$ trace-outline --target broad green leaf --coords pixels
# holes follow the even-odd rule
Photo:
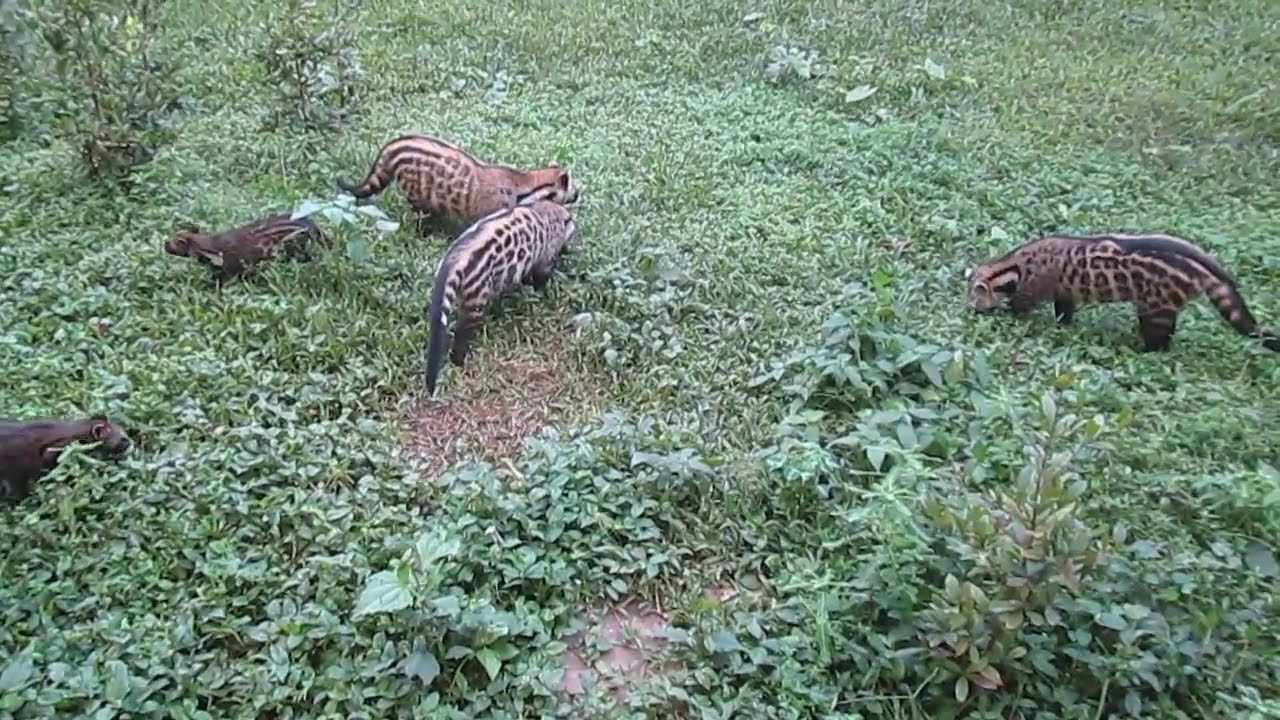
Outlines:
[[[880,471],[886,458],[887,453],[884,449],[876,446],[869,446],[864,449],[868,460],[876,471]]]
[[[446,652],[445,658],[448,660],[459,659],[471,656],[475,654],[473,650],[469,647],[458,645],[452,645]]]
[[[461,548],[461,544],[458,538],[449,536],[447,530],[438,527],[432,530],[420,534],[415,544],[415,548],[420,568],[424,570],[433,569],[438,565],[440,560],[457,555]]]
[[[503,662],[491,648],[485,647],[475,650],[475,657],[479,661],[486,671],[491,681],[496,679],[500,670]]]
[[[1123,616],[1118,613],[1112,611],[1108,611],[1099,614],[1095,617],[1095,621],[1102,626],[1119,631],[1128,627],[1128,623]]]
[[[896,429],[897,439],[904,450],[915,450],[919,445],[919,440],[913,426],[908,422],[902,422],[897,425]]]
[[[446,595],[434,599],[432,603],[438,614],[448,617],[456,617],[461,614],[462,610],[461,600],[456,596],[452,595]]]
[[[968,680],[965,676],[961,676],[956,679],[954,686],[954,694],[957,702],[961,703],[965,702],[969,694],[970,689]]]
[[[117,705],[121,703],[128,694],[130,687],[130,674],[127,666],[121,660],[111,660],[106,665],[108,676],[104,689],[104,697],[109,703]]]
[[[944,579],[944,596],[947,601],[953,604],[958,604],[960,600],[960,583],[958,579],[955,575],[948,573]]]
[[[1127,527],[1123,522],[1119,521],[1113,526],[1112,533],[1112,542],[1118,545],[1122,545],[1127,541],[1128,533]]]
[[[320,212],[327,220],[335,225],[339,226],[347,222],[350,214],[338,207],[333,206],[329,206],[322,209]]]
[[[1258,466],[1258,471],[1268,482],[1280,484],[1280,469],[1264,461],[1259,461]]]
[[[27,683],[33,672],[32,648],[30,644],[26,649],[12,657],[2,673],[0,673],[0,693],[12,691],[21,688]]]
[[[1280,576],[1280,566],[1270,548],[1256,539],[1251,539],[1246,545],[1244,558],[1247,565],[1255,572],[1264,577],[1273,577]]]
[[[719,653],[739,651],[744,649],[733,632],[723,628],[712,633],[708,638],[707,643],[708,649],[712,652]]]
[[[985,665],[973,679],[973,683],[986,690],[995,690],[1002,686],[1003,682],[1002,678],[998,671],[993,667]]]
[[[416,647],[414,651],[406,660],[404,666],[404,674],[410,677],[415,677],[426,687],[431,685],[440,673],[440,666],[434,655],[424,645],[420,648]]]
[[[376,613],[393,612],[409,607],[413,601],[412,591],[406,584],[402,583],[394,571],[381,571],[370,576],[358,599],[353,614],[353,619]]]
[[[349,259],[358,263],[364,262],[368,257],[367,244],[363,238],[356,236],[348,239],[346,243],[346,253]]]
[[[307,199],[291,215],[291,219],[297,219],[309,216],[321,209],[322,204],[312,199]]]
[[[1040,405],[1041,412],[1044,419],[1049,420],[1057,419],[1057,409],[1056,402],[1052,394],[1047,392],[1042,395]]]
[[[920,365],[922,370],[931,383],[938,388],[944,388],[945,384],[941,373],[937,365],[932,360],[923,360]]]
[[[399,229],[400,223],[396,221],[385,219],[380,219],[375,222],[374,226],[376,231],[381,234],[389,234],[394,232]]]
[[[1141,605],[1127,603],[1122,606],[1123,613],[1132,620],[1139,621],[1149,616],[1152,612],[1148,607]]]
[[[846,93],[845,100],[848,103],[858,103],[872,96],[877,92],[877,88],[866,84],[862,84],[850,90]]]
[[[381,210],[378,206],[370,204],[363,205],[357,205],[353,207],[354,211],[371,218],[379,219],[383,219],[387,218],[386,213]]]
[[[966,367],[965,363],[961,358],[957,357],[954,361],[947,363],[943,375],[944,380],[951,385],[957,385],[964,377]]]
[[[885,410],[879,410],[873,413],[868,417],[866,422],[871,425],[878,425],[896,421],[903,417],[903,411],[895,409],[887,409]]]
[[[936,80],[941,80],[945,78],[946,72],[944,67],[930,58],[926,58],[923,65],[925,72],[932,78]]]

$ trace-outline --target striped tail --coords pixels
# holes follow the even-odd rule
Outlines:
[[[452,311],[456,298],[457,277],[454,272],[454,258],[447,254],[434,280],[429,311],[429,336],[426,354],[426,371],[425,378],[429,396],[434,396],[438,377],[443,364],[447,347],[447,337],[448,315]]]
[[[358,185],[349,183],[340,179],[335,182],[339,189],[352,195],[358,199],[364,199],[381,192],[393,177],[393,163],[389,161],[387,148],[383,148],[369,170],[366,176]]]
[[[1216,279],[1207,289],[1207,295],[1223,319],[1242,336],[1261,340],[1264,348],[1280,353],[1280,334],[1266,331],[1260,328],[1248,308],[1243,298],[1232,284]]]

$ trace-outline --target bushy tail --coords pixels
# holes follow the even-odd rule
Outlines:
[[[1261,340],[1264,347],[1275,352],[1280,352],[1280,334],[1269,332],[1261,329],[1247,307],[1243,298],[1232,284],[1220,280],[1209,288],[1207,294],[1222,318],[1236,330],[1240,335]]]
[[[425,378],[429,396],[434,396],[438,377],[443,364],[447,347],[447,337],[448,315],[452,310],[455,298],[455,277],[453,273],[453,259],[447,255],[434,281],[429,309],[429,337],[426,352],[426,371]]]
[[[350,194],[359,199],[363,199],[381,192],[392,178],[392,164],[387,161],[387,151],[383,149],[370,168],[365,178],[357,185],[348,183],[340,179],[335,182],[340,190]]]

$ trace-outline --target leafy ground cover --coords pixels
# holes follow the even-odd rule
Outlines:
[[[371,0],[332,19],[329,5],[168,1],[147,47],[146,22],[100,24],[111,63],[166,56],[178,98],[156,111],[155,153],[124,189],[87,174],[56,121],[75,89],[57,76],[38,31],[15,45],[30,71],[5,75],[9,138],[0,148],[1,413],[21,417],[107,411],[131,429],[140,446],[118,467],[72,453],[30,499],[4,516],[0,711],[11,717],[598,717],[611,710],[637,717],[1275,717],[1280,675],[1276,550],[1280,543],[1280,364],[1232,333],[1203,301],[1186,312],[1170,354],[1138,355],[1131,308],[1089,308],[1058,330],[1045,310],[1026,322],[967,314],[960,304],[965,268],[1041,230],[1167,230],[1203,241],[1236,275],[1257,317],[1280,327],[1280,107],[1271,70],[1280,21],[1265,3],[765,3],[579,0],[521,5]],[[382,140],[405,130],[439,133],[485,157],[526,166],[557,159],[585,185],[581,244],[546,300],[523,292],[486,324],[467,371],[447,370],[436,401],[422,399],[423,307],[445,238],[417,239],[408,222],[387,236],[324,219],[347,246],[310,265],[280,263],[217,291],[194,264],[161,255],[160,245],[180,221],[218,227],[332,196],[334,179],[357,179]],[[627,640],[616,606],[644,616],[645,642]],[[393,218],[407,218],[394,189],[377,201]]]

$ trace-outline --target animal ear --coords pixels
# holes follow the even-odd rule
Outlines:
[[[559,168],[560,166],[558,162],[553,160],[549,162],[548,161],[547,167],[554,168]]]
[[[95,441],[103,439],[107,433],[109,425],[105,418],[94,417],[90,429],[90,437]]]
[[[570,174],[568,170],[564,170],[559,175],[557,179],[557,183],[560,189],[564,190],[568,190],[570,183]]]

